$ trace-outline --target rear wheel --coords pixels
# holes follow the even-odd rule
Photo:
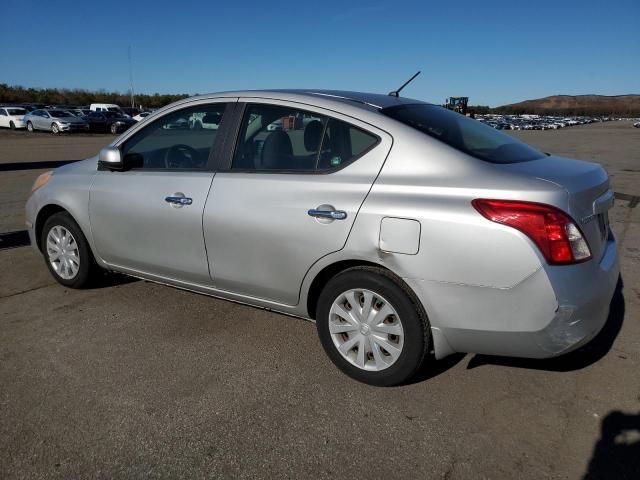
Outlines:
[[[47,267],[57,281],[63,285],[72,288],[82,288],[89,285],[99,268],[96,264],[88,243],[80,228],[70,215],[64,211],[53,215],[47,219],[42,230],[41,245]]]
[[[372,385],[389,386],[403,383],[414,375],[422,363],[429,348],[429,324],[423,309],[416,297],[405,284],[385,270],[372,267],[358,267],[342,272],[329,281],[320,295],[316,323],[319,337],[326,352],[335,365],[352,378]]]
[[[31,121],[28,121],[27,124],[27,129],[29,132],[33,132],[34,130],[33,125]]]

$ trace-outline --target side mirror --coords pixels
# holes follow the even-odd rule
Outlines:
[[[115,147],[106,147],[100,150],[99,155],[98,168],[102,170],[110,170],[121,171],[125,170],[125,167],[120,150]]]

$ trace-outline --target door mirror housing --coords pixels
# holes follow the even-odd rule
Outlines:
[[[115,147],[108,146],[100,150],[99,155],[98,168],[102,170],[108,170],[121,171],[125,170],[125,165],[123,161],[122,155],[119,149]]]

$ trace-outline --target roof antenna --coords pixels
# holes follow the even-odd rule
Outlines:
[[[409,80],[404,83],[401,87],[394,91],[389,92],[388,95],[390,96],[399,97],[399,92],[403,89],[421,73],[421,71],[419,71],[413,75]]]

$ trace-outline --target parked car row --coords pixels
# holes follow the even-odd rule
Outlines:
[[[139,121],[152,113],[133,108],[122,108],[117,105],[109,104],[92,104],[88,107],[66,106],[50,106],[30,104],[0,106],[0,127],[15,129],[25,129],[31,132],[36,131],[49,131],[55,134],[63,132],[104,132],[114,134],[118,134],[126,130]]]
[[[578,125],[609,121],[614,119],[607,117],[569,117],[553,116],[531,115],[503,115],[490,114],[486,115],[477,115],[476,119],[485,124],[499,130],[552,130]]]

